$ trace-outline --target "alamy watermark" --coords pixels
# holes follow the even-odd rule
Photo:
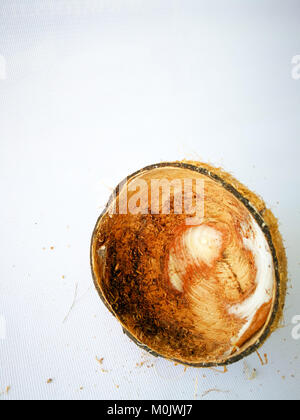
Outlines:
[[[136,214],[168,215],[172,214],[181,215],[186,215],[186,224],[190,226],[198,225],[202,223],[204,218],[204,199],[205,197],[204,180],[198,179],[175,179],[171,181],[167,179],[151,179],[150,183],[143,179],[137,178],[130,181],[126,179],[118,188],[114,193],[113,199],[108,211],[110,215],[117,214],[123,215],[127,214],[138,215]]]
[[[292,322],[295,326],[292,331],[292,338],[295,340],[300,340],[300,315],[297,315],[293,317]]]
[[[7,76],[7,63],[5,57],[2,55],[0,55],[0,81],[2,80],[6,80]]]
[[[6,321],[5,317],[0,315],[0,340],[5,340],[6,338]]]
[[[295,80],[300,80],[300,55],[297,55],[292,58],[292,78]]]

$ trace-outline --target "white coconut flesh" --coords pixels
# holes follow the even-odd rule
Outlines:
[[[244,344],[240,341],[244,335],[249,339],[248,330],[254,322],[263,306],[268,304],[270,309],[275,287],[275,273],[272,255],[266,237],[253,216],[249,214],[248,220],[240,223],[239,232],[242,239],[240,246],[250,253],[253,258],[255,274],[255,284],[250,293],[246,290],[236,303],[225,302],[224,306],[219,302],[222,297],[220,293],[220,287],[224,287],[224,282],[220,285],[220,277],[225,278],[225,287],[232,284],[232,267],[227,267],[229,262],[224,263],[224,253],[223,234],[218,229],[206,224],[188,228],[184,231],[174,247],[170,252],[168,268],[170,281],[172,285],[178,292],[187,294],[190,300],[193,312],[196,316],[195,323],[197,329],[197,315],[199,315],[199,331],[203,332],[204,328],[210,329],[211,334],[206,330],[206,335],[213,339],[219,336],[222,341],[222,331],[220,331],[226,323],[226,316],[241,320],[240,327],[231,338],[232,347],[226,354],[230,354],[234,349],[238,349],[238,344]],[[240,265],[236,280],[243,284],[243,277],[247,276],[247,267],[243,267],[244,262],[239,260]],[[220,266],[220,271],[212,270],[212,266]],[[209,278],[202,273],[207,271]],[[227,340],[224,333],[223,340]]]

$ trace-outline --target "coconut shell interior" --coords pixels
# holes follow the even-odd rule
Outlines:
[[[107,307],[120,322],[124,330],[135,343],[154,354],[187,365],[199,367],[222,366],[235,362],[257,350],[268,337],[278,326],[282,315],[286,292],[287,274],[287,264],[285,251],[276,218],[266,206],[263,200],[223,170],[203,163],[187,161],[153,165],[135,173],[117,187],[106,208],[98,220],[93,235],[91,249],[91,265],[95,284],[101,298]],[[186,214],[175,214],[172,205],[170,214],[134,214],[112,214],[112,209],[118,208],[126,190],[129,202],[135,191],[128,192],[127,187],[130,182],[141,179],[149,183],[154,178],[182,179],[188,177],[204,179],[210,200],[207,210],[210,216],[218,217],[217,207],[220,214],[222,207],[218,201],[221,195],[224,202],[232,204],[234,212],[238,212],[237,217],[252,217],[261,229],[269,247],[274,268],[274,286],[269,301],[254,320],[250,327],[233,349],[228,351],[228,339],[236,333],[240,326],[238,319],[225,315],[226,307],[224,307],[224,320],[220,314],[214,318],[213,300],[209,308],[210,314],[207,320],[203,314],[194,311],[193,303],[186,293],[188,285],[183,290],[177,289],[170,281],[169,261],[172,247],[178,249],[174,245],[186,218]],[[224,299],[238,299],[235,288],[229,289],[225,278],[226,295]],[[245,293],[251,290],[251,272],[245,285]],[[147,206],[147,200],[140,194],[139,206]],[[217,319],[221,319],[220,328],[214,326]],[[190,278],[193,278],[196,269],[192,269]],[[214,196],[217,201],[214,207]],[[185,282],[189,283],[188,275]]]

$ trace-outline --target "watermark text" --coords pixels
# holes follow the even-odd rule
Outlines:
[[[204,218],[204,180],[200,179],[176,179],[172,180],[164,179],[152,179],[148,182],[144,179],[137,178],[130,181],[125,180],[114,194],[112,203],[109,208],[109,215],[118,214],[124,215],[127,214],[138,215],[136,214],[168,215],[172,214],[181,215],[186,215],[186,225],[193,226],[201,224]]]
[[[292,338],[295,340],[300,340],[300,315],[296,315],[298,316],[294,316],[292,320],[292,324],[295,325],[295,326],[292,331]]]
[[[295,80],[300,80],[300,55],[297,55],[292,58],[292,78]]]

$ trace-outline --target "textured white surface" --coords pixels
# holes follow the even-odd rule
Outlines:
[[[300,261],[299,257],[300,215],[299,181],[300,85],[292,58],[300,54],[300,4],[298,0],[250,0],[120,1],[66,1],[34,0],[30,1],[0,0],[0,182],[1,186],[0,229],[0,393],[10,386],[9,394],[1,394],[0,399],[138,399],[142,398],[167,399],[263,399],[299,399],[300,380],[299,355],[300,341],[292,338],[293,322],[300,313]],[[249,381],[243,371],[243,361],[230,367],[227,374],[206,370],[188,369],[145,355],[123,335],[119,326],[100,301],[92,285],[89,263],[89,241],[95,222],[113,187],[128,174],[148,164],[186,157],[200,159],[222,166],[264,197],[280,220],[288,254],[291,283],[285,313],[285,327],[275,333],[261,351],[268,354],[269,365],[262,367],[256,354],[246,359],[249,369],[257,368],[257,379]],[[66,318],[73,301],[77,284],[78,288],[76,303]],[[104,358],[102,366],[95,357]]]

